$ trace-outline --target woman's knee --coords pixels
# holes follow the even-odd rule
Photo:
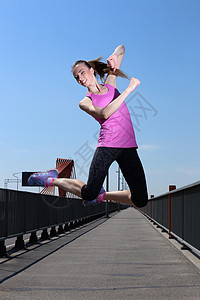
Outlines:
[[[84,185],[81,190],[82,199],[84,200],[91,201],[95,199],[98,195],[100,191],[101,188],[97,189],[99,188],[91,189],[87,187],[89,186],[85,185]]]
[[[136,207],[141,208],[146,206],[148,202],[148,196],[146,193],[142,195],[131,195],[131,199],[133,203]]]

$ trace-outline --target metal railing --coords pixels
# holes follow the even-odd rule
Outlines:
[[[147,206],[143,208],[139,210],[152,221],[169,233],[169,238],[175,238],[180,241],[183,245],[183,249],[188,248],[194,251],[198,255],[200,255],[200,181],[195,183],[184,187],[183,188],[175,189],[175,186],[169,186],[169,192],[160,196],[149,199]]]
[[[54,196],[4,189],[0,189],[0,256],[6,255],[5,240],[12,237],[18,237],[17,241],[19,246],[23,247],[23,234],[31,233],[36,239],[36,231],[42,230],[47,233],[48,228],[54,228],[58,225],[62,232],[62,226],[65,226],[65,229],[71,227],[82,224],[100,217],[106,214],[106,202],[95,206],[84,207],[80,199],[72,199]],[[121,206],[116,203],[107,202],[108,212],[112,212],[121,209],[125,208],[125,206]]]

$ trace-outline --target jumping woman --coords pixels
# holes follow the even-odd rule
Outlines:
[[[85,205],[99,203],[106,200],[110,200],[138,207],[142,207],[146,206],[148,199],[145,176],[142,165],[137,152],[138,147],[136,141],[133,127],[128,109],[125,103],[125,99],[140,85],[140,81],[132,77],[127,88],[120,94],[117,88],[116,82],[117,76],[127,77],[120,69],[125,51],[124,45],[119,45],[107,60],[107,64],[100,61],[101,57],[95,60],[89,61],[80,60],[75,62],[72,68],[72,72],[74,77],[79,84],[87,88],[87,93],[84,99],[79,102],[79,107],[98,121],[101,126],[97,147],[90,167],[88,180],[86,184],[77,179],[59,178],[57,170],[51,170],[44,173],[36,173],[29,177],[28,182],[29,185],[50,186],[56,186],[66,191],[76,195],[84,200]],[[117,161],[130,190],[116,191],[106,192],[102,186],[109,168],[114,161]],[[97,74],[102,80],[107,74],[104,84],[99,83],[96,78]]]

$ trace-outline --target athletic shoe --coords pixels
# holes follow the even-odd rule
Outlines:
[[[31,186],[38,186],[47,187],[50,185],[46,183],[48,178],[52,178],[53,179],[58,177],[58,171],[55,169],[51,169],[53,170],[49,170],[46,172],[41,172],[35,173],[30,176],[28,180],[28,185]]]
[[[102,202],[103,202],[107,201],[104,199],[105,191],[103,187],[102,187],[99,194],[98,194],[97,198],[93,199],[95,200],[90,201],[84,200],[83,206],[84,205],[86,207],[90,206],[91,205],[96,205]]]

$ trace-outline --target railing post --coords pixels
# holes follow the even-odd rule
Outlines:
[[[38,244],[39,243],[38,240],[37,233],[36,232],[32,232],[29,239],[29,244],[33,244],[31,245],[35,244]]]
[[[150,202],[150,218],[152,221],[152,198],[154,198],[154,195],[151,195],[150,199],[151,197]]]
[[[170,238],[174,238],[173,237],[171,234],[171,194],[169,193],[169,240]],[[169,185],[169,192],[173,190],[177,189],[176,188],[176,186],[174,185]]]
[[[50,239],[49,236],[47,228],[43,229],[41,236],[41,239],[44,240]]]
[[[69,225],[68,221],[66,224],[65,222],[64,229],[66,232],[69,231],[70,231]]]
[[[58,232],[59,234],[63,234],[64,232],[63,225],[59,225]]]
[[[118,191],[120,191],[120,168],[118,165],[118,172],[117,170],[118,176]],[[120,203],[119,202],[117,203],[118,207],[118,213],[120,210]]]
[[[19,250],[23,250],[26,249],[23,237],[23,235],[19,235],[21,236],[18,236],[16,242],[15,243],[15,247],[14,248]]]
[[[107,171],[106,184],[106,190],[108,193],[109,189],[109,170]],[[106,218],[109,218],[109,206],[108,208],[109,204],[108,200],[106,200],[106,201]]]
[[[5,241],[3,240],[1,241],[0,242],[0,257],[8,257],[7,252],[6,254],[6,250]]]
[[[54,226],[52,226],[50,232],[50,236],[53,237],[57,236],[57,234],[56,227]]]

